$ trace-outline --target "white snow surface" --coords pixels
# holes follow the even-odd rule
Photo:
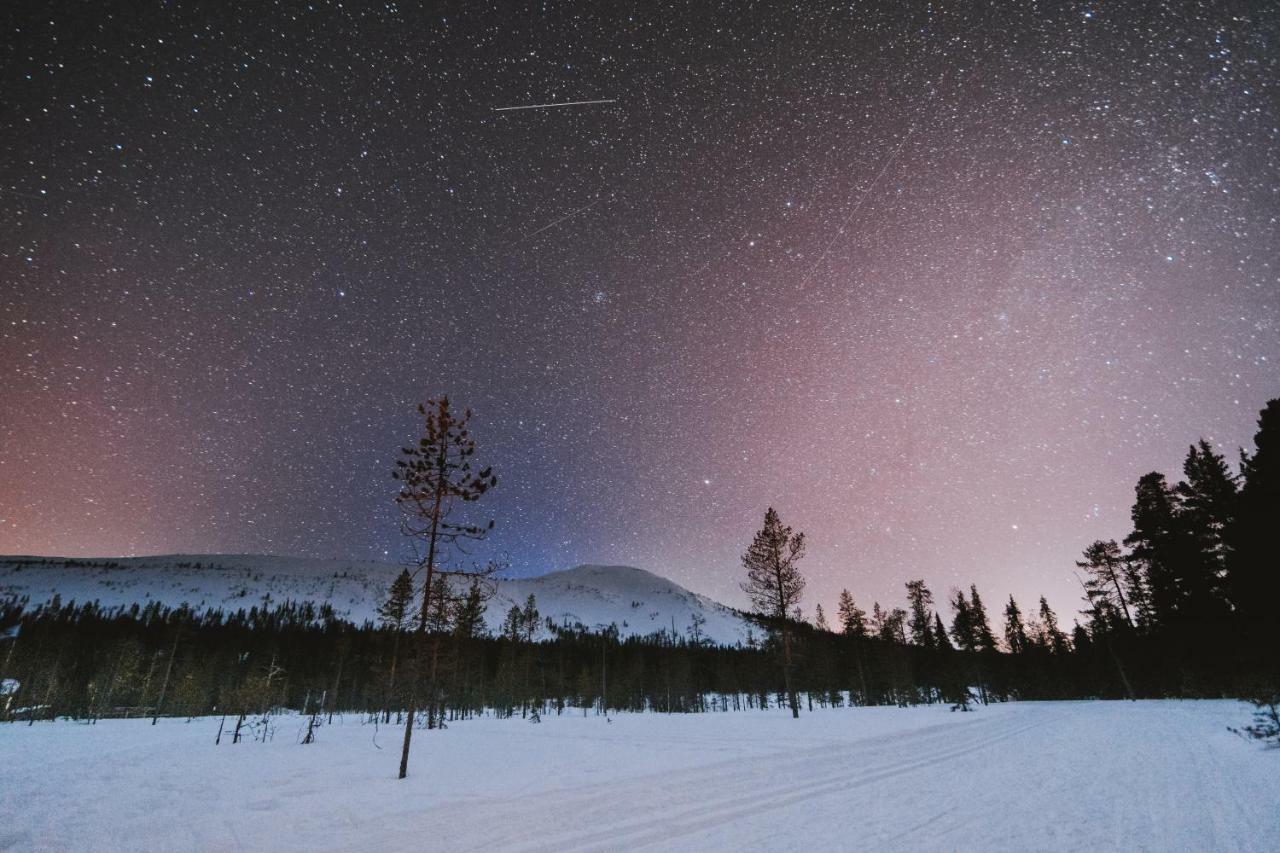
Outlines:
[[[368,725],[351,715],[319,730],[316,744],[299,745],[302,717],[280,717],[273,741],[213,744],[219,719],[104,720],[92,725],[66,721],[0,725],[0,850],[614,851],[624,850],[707,851],[909,850],[914,851],[1274,851],[1280,849],[1280,750],[1269,750],[1225,730],[1248,720],[1250,707],[1230,701],[1093,702],[1010,703],[954,714],[942,707],[825,709],[792,720],[785,711],[599,717],[570,712],[535,725],[521,719],[456,721],[447,730],[416,732],[408,780],[396,780],[401,729]]]
[[[185,603],[196,609],[234,609],[278,605],[286,601],[328,603],[337,614],[357,622],[376,619],[376,610],[401,566],[388,563],[251,555],[211,555],[206,554],[113,558],[80,558],[0,556],[0,596],[27,596],[33,607],[59,594],[63,602],[96,600],[106,607],[158,601],[173,607]],[[583,624],[590,630],[615,624],[623,637],[673,631],[687,637],[695,612],[706,620],[701,633],[712,642],[730,646],[745,641],[749,623],[734,610],[651,572],[626,566],[581,566],[532,578],[500,579],[486,613],[486,623],[496,634],[509,608],[535,594],[539,613],[557,624]]]

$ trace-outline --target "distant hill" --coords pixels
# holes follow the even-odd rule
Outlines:
[[[337,614],[358,623],[376,617],[376,609],[401,566],[389,563],[251,555],[204,555],[166,555],[130,558],[76,558],[0,556],[0,597],[27,597],[33,606],[60,595],[63,602],[96,600],[106,607],[158,601],[170,607],[185,603],[196,609],[235,609],[294,602],[328,603]],[[540,614],[559,624],[582,624],[589,628],[616,624],[622,636],[641,636],[663,631],[687,635],[695,613],[706,619],[701,634],[712,642],[729,645],[745,641],[748,624],[738,612],[653,573],[633,567],[586,565],[533,578],[500,579],[485,616],[490,629],[496,633],[508,608],[535,594]]]

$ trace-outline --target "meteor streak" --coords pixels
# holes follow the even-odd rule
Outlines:
[[[497,108],[493,108],[493,111],[509,111],[526,110],[583,105],[591,105],[616,103],[618,99],[601,99],[599,100],[585,100],[566,102],[558,102],[541,104],[510,106]]]

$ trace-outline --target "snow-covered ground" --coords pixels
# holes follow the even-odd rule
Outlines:
[[[173,607],[186,603],[196,609],[236,609],[296,602],[328,603],[336,613],[357,623],[376,619],[376,611],[401,567],[390,563],[312,559],[261,555],[205,555],[68,559],[52,557],[0,556],[0,596],[27,597],[33,606],[60,595],[63,602],[97,600],[105,607],[159,602]],[[642,636],[665,630],[687,635],[695,613],[704,619],[701,636],[729,646],[746,640],[749,624],[730,608],[649,571],[625,566],[581,566],[536,577],[499,580],[485,617],[491,631],[498,632],[508,609],[534,595],[541,615],[558,624],[583,624],[590,629],[616,624],[622,636]]]
[[[785,712],[597,717],[575,713],[533,725],[526,721],[482,719],[416,735],[409,780],[396,780],[400,730],[362,725],[354,716],[321,730],[316,745],[298,745],[299,717],[282,718],[273,742],[213,745],[218,720],[102,721],[93,726],[69,722],[0,725],[0,850],[482,850],[559,851],[582,850],[1031,850],[1274,851],[1280,849],[1280,750],[1266,750],[1225,730],[1248,720],[1250,708],[1237,702],[1140,702],[1015,703],[953,714],[940,707],[829,709],[791,720]]]

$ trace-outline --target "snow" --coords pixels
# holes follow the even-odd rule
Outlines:
[[[300,746],[301,717],[282,717],[272,742],[213,745],[218,720],[104,720],[92,726],[71,722],[0,725],[5,782],[0,788],[0,849],[71,850],[626,850],[773,851],[828,849],[929,850],[1201,850],[1268,851],[1280,849],[1280,755],[1225,730],[1248,720],[1249,706],[1229,701],[1014,703],[954,714],[941,707],[826,709],[793,720],[780,711],[687,715],[551,716],[540,723],[485,718],[415,735],[409,780],[396,780],[400,729],[365,725],[352,716],[320,730],[317,744]]]
[[[309,559],[258,555],[204,555],[119,558],[0,557],[0,595],[27,596],[33,606],[60,594],[63,602],[97,600],[106,607],[158,601],[168,605],[190,604],[193,608],[234,610],[254,606],[274,606],[289,601],[331,604],[337,614],[357,623],[376,618],[376,610],[401,567],[390,563]],[[626,566],[581,566],[532,578],[499,580],[485,617],[490,630],[497,633],[508,608],[535,594],[540,614],[558,624],[579,623],[590,629],[616,624],[621,636],[646,635],[663,630],[686,635],[695,612],[706,620],[701,633],[712,641],[730,646],[745,641],[749,624],[734,610],[650,572]]]

